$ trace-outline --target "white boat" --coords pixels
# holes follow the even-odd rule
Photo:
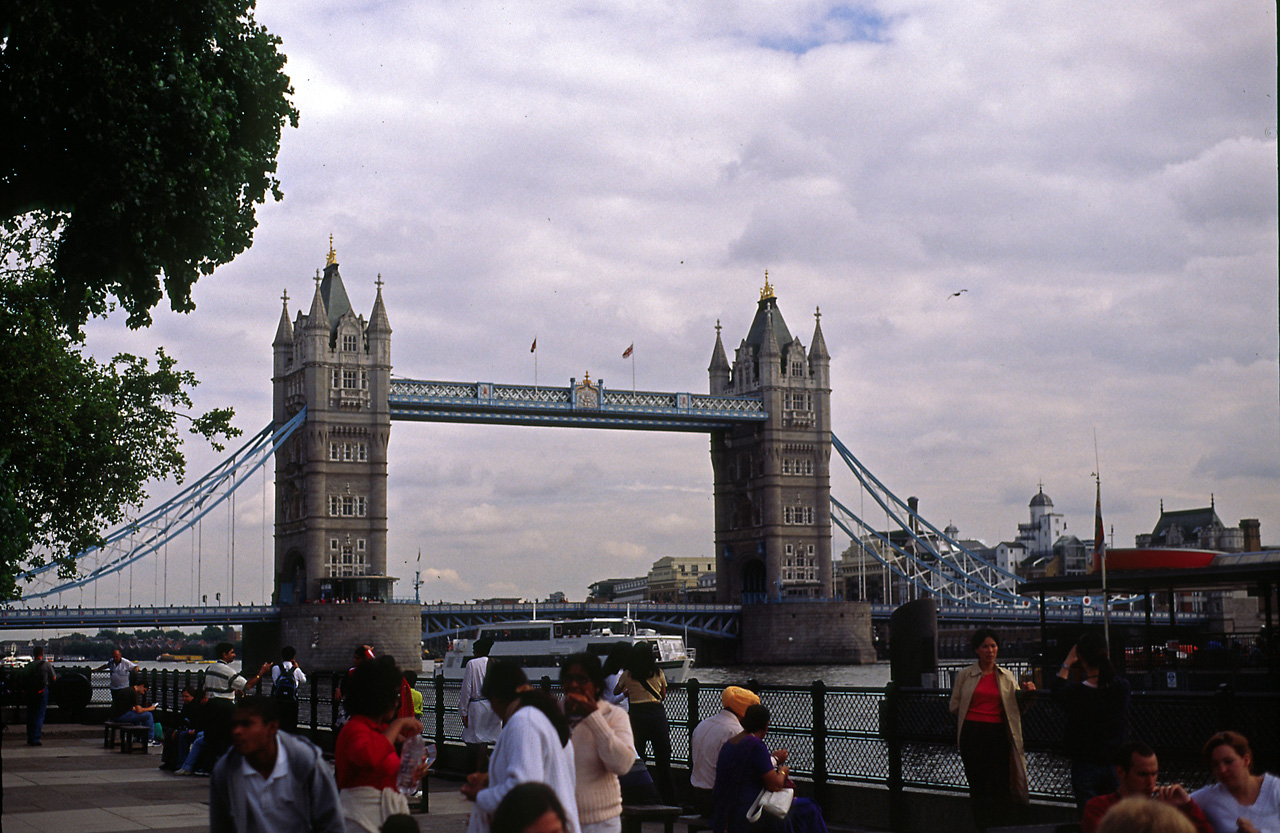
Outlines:
[[[29,655],[21,655],[11,654],[0,660],[0,667],[14,669],[19,668],[23,668],[28,664],[33,661],[33,657]]]
[[[530,620],[496,623],[478,626],[474,638],[458,638],[453,641],[439,670],[446,679],[462,679],[466,661],[473,656],[472,645],[485,636],[494,639],[489,657],[518,662],[532,682],[545,676],[557,681],[562,661],[569,655],[584,652],[599,656],[602,660],[617,643],[649,642],[655,645],[658,664],[669,682],[683,682],[688,676],[693,660],[693,650],[687,649],[680,635],[659,634],[656,630],[638,627],[632,619],[601,619],[573,620]]]

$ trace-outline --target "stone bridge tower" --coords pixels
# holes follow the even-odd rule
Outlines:
[[[711,452],[714,475],[718,599],[725,603],[832,598],[832,578],[829,463],[831,451],[829,354],[817,319],[809,350],[787,328],[766,274],[755,317],[730,366],[718,330],[709,371],[711,394],[762,395],[769,420],[712,434]]]
[[[390,428],[387,394],[390,380],[390,327],[379,286],[369,321],[352,310],[331,244],[327,265],[318,279],[309,314],[300,312],[292,325],[284,308],[274,343],[274,422],[279,427],[305,405],[308,411],[305,423],[276,454],[277,502],[275,549],[276,603],[386,597],[390,582],[386,577],[387,493],[387,450]]]

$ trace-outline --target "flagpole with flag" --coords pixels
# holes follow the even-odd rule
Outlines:
[[[537,358],[537,339],[535,335],[531,347],[531,352],[534,358],[534,372],[535,394],[537,393],[538,387],[538,383],[537,379],[538,375]]]
[[[1094,557],[1100,564],[1101,570],[1101,577],[1104,629],[1104,642],[1110,652],[1109,627],[1109,600],[1107,592],[1106,549],[1104,527],[1102,517],[1100,495],[1100,475],[1095,472],[1096,488],[1095,532]]]
[[[635,371],[635,361],[633,353],[634,343],[633,341],[622,354],[623,359],[631,358],[633,385],[633,396],[636,392]]]

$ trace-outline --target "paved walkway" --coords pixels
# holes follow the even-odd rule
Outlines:
[[[151,748],[148,754],[124,755],[117,750],[103,750],[101,727],[47,723],[41,748],[26,746],[24,725],[8,725],[0,736],[0,765],[2,769],[2,814],[0,820],[4,833],[118,833],[122,831],[162,831],[166,833],[189,833],[208,830],[208,777],[179,777],[159,770],[159,748]],[[429,798],[431,813],[414,814],[423,833],[464,833],[469,810],[454,781],[432,780]]]

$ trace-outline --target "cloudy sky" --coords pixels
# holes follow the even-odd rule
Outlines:
[[[639,388],[703,392],[718,319],[730,351],[745,336],[767,268],[789,327],[808,346],[818,306],[831,360],[834,432],[898,495],[919,495],[925,516],[992,544],[1013,537],[1040,482],[1078,535],[1091,537],[1096,434],[1106,521],[1120,547],[1154,526],[1160,510],[1215,505],[1225,523],[1259,517],[1265,542],[1280,545],[1280,424],[1277,355],[1276,19],[1274,3],[791,2],[368,3],[262,0],[257,18],[282,38],[302,123],[284,134],[278,169],[286,199],[261,209],[254,248],[196,286],[194,315],[159,314],[151,331],[127,334],[116,320],[93,327],[90,346],[100,354],[165,346],[201,378],[200,405],[233,404],[247,434],[270,420],[271,347],[283,291],[306,304],[332,232],[352,305],[368,316],[380,272],[392,327],[395,374],[412,378],[529,383],[535,374],[529,344],[537,336],[539,383],[563,385],[587,371],[612,387],[631,387],[631,365],[620,354],[633,341]],[[420,547],[425,599],[584,592],[593,579],[642,574],[661,555],[712,555],[712,492],[707,436],[396,423],[391,438],[390,566],[406,596]],[[261,487],[238,500],[235,591],[208,523],[200,589],[247,601],[267,598]],[[188,566],[171,567],[167,602],[193,595]],[[833,474],[833,494],[855,510],[862,501],[848,472]],[[138,567],[135,602],[160,580]],[[214,459],[193,446],[193,474]]]

